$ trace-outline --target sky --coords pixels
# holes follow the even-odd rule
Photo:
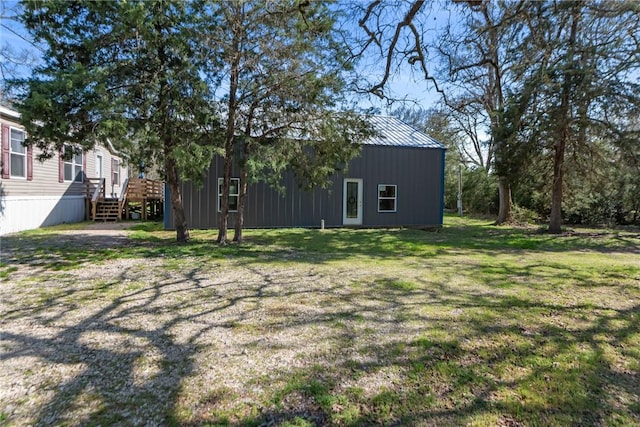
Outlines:
[[[400,65],[395,60],[390,78],[384,92],[392,99],[399,100],[406,99],[405,106],[427,109],[437,106],[441,101],[441,96],[436,90],[432,82],[425,80],[424,75],[416,66],[413,72],[406,60]],[[456,23],[455,5],[449,0],[431,0],[426,2],[415,16],[413,21],[416,28],[421,34],[425,43],[421,46],[424,52],[429,55],[427,44],[432,43],[437,34],[450,25],[455,27]],[[413,2],[385,0],[378,5],[379,16],[372,17],[364,24],[372,30],[384,29],[384,34],[381,38],[385,54],[391,36],[396,29],[397,24],[402,21]],[[367,76],[374,83],[378,83],[382,77],[386,58],[381,57],[381,52],[372,46],[363,60],[359,71]],[[397,48],[401,50],[413,47],[414,43],[409,28],[404,27],[398,39]],[[397,101],[390,105],[387,101],[373,99],[368,101],[374,106],[381,109],[381,113],[388,113],[398,108],[402,103]],[[427,66],[429,73],[433,74],[436,65],[434,61],[428,61]],[[355,0],[362,7],[368,5],[371,1]],[[364,31],[358,27],[353,30],[360,36],[364,36]],[[361,11],[356,15],[363,16]]]
[[[437,105],[440,99],[432,84],[419,75],[414,75],[407,66],[402,66],[392,75],[385,90],[389,97],[396,100],[407,100],[403,103],[397,101],[392,103],[372,95],[357,98],[357,106],[364,109],[374,108],[381,114],[389,114],[403,104],[412,107],[419,107],[427,109]],[[36,63],[40,55],[40,51],[25,41],[26,36],[24,29],[19,23],[6,18],[13,15],[17,2],[0,0],[0,56],[4,56],[3,61],[7,65],[6,56],[16,57],[28,52],[34,62],[30,66],[18,65],[10,66],[10,70],[5,66],[2,71],[8,74],[8,77],[28,77],[31,72],[31,66]],[[383,60],[376,54],[372,52],[369,57],[365,58],[359,71],[365,75],[367,79],[377,83],[381,77]],[[444,14],[436,14],[430,24],[437,25],[446,21],[449,17]],[[398,19],[394,15],[391,19]]]
[[[1,76],[2,78],[11,77],[25,77],[29,75],[31,67],[20,64],[22,56],[27,55],[33,60],[37,60],[40,54],[38,50],[24,40],[25,32],[23,27],[11,17],[15,16],[15,10],[18,2],[13,1],[4,1],[0,0],[0,56],[2,71],[9,74]]]

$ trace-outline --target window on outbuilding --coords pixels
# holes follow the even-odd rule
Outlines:
[[[230,182],[229,195],[229,212],[237,212],[238,208],[239,195],[240,187],[240,178],[231,178]],[[218,178],[218,204],[217,208],[218,212],[221,212],[222,203],[223,187],[224,178]]]
[[[378,187],[378,212],[397,212],[397,185],[380,184]]]

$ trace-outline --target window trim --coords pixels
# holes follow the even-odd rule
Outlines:
[[[224,181],[224,177],[219,177],[218,180],[217,191],[218,195],[217,200],[217,212],[221,212],[222,193],[221,188]],[[231,184],[230,189],[229,197],[237,197],[239,203],[240,189],[240,178],[235,178],[230,178],[230,183],[237,180],[237,186],[238,192],[234,194],[231,193]],[[229,209],[229,212],[239,212],[236,210]]]
[[[16,131],[22,133],[22,142],[24,142],[26,138],[26,132],[23,130],[9,125],[8,140],[9,138],[9,177],[12,179],[22,179],[27,180],[28,176],[28,148],[21,144],[22,148],[25,149],[23,153],[14,152],[13,150],[12,139],[13,141],[12,135],[13,131]],[[18,155],[23,157],[24,171],[24,176],[14,175],[12,172],[13,161],[12,159],[13,155]]]
[[[77,153],[73,152],[70,160],[66,160],[65,157],[66,157],[65,152],[67,148],[73,149],[73,146],[69,144],[64,144],[62,154],[62,168],[63,182],[80,183],[84,183],[84,158],[85,154],[83,151],[79,153],[81,157],[80,158],[80,163],[76,163],[76,157]],[[66,179],[65,168],[66,164],[70,164],[72,169],[72,179]],[[78,175],[78,167],[81,173]]]
[[[377,191],[377,205],[378,213],[397,213],[397,204],[398,192],[396,184],[378,184]],[[381,200],[393,200],[394,202],[393,204],[394,208],[393,210],[380,209],[380,204]],[[382,196],[381,197],[380,193],[382,187],[394,187],[394,197]]]

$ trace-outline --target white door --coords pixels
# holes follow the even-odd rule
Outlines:
[[[354,179],[349,178],[344,179],[343,200],[343,225],[362,225],[363,192],[363,179]]]
[[[96,167],[97,177],[100,178],[104,178],[103,165],[103,157],[101,153],[96,154]]]

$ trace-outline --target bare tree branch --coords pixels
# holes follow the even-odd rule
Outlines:
[[[426,58],[422,46],[422,41],[419,33],[413,22],[417,15],[422,9],[424,5],[424,0],[417,0],[413,2],[404,16],[401,22],[396,24],[389,45],[386,49],[382,49],[382,42],[372,29],[366,24],[373,12],[375,8],[380,6],[381,2],[377,0],[368,5],[364,17],[359,21],[359,25],[369,37],[369,43],[374,42],[379,46],[385,57],[385,65],[381,80],[366,90],[380,98],[386,98],[384,89],[391,76],[391,70],[398,53],[402,53],[410,65],[414,65],[418,62],[425,78],[433,83],[437,91],[444,95],[444,91],[439,86],[436,80],[428,71],[426,65]],[[398,52],[397,47],[404,28],[408,28],[414,37],[414,44],[411,49],[404,51]]]

